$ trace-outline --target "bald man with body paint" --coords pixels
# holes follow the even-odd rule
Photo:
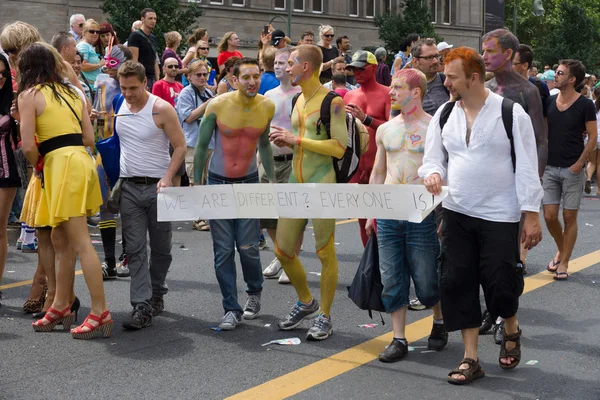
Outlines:
[[[233,66],[233,73],[238,90],[221,95],[212,100],[207,107],[200,126],[198,141],[195,151],[194,164],[194,183],[199,185],[202,178],[209,145],[214,131],[215,141],[215,149],[209,165],[208,176],[208,185],[259,183],[256,154],[258,149],[266,175],[272,183],[274,174],[272,148],[269,140],[270,124],[275,112],[275,106],[272,101],[257,93],[261,83],[258,61],[250,58],[242,58]],[[224,330],[233,330],[242,319],[253,319],[257,317],[261,307],[261,297],[263,278],[258,245],[260,233],[259,219],[248,219],[214,220],[210,219],[209,223],[213,243],[215,270],[223,298],[224,315],[219,327]],[[235,246],[237,247],[247,288],[248,298],[243,310],[238,302],[236,279]]]

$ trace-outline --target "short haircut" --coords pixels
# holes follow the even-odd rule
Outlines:
[[[337,60],[332,63],[331,68],[332,70],[335,69],[336,65],[339,64],[346,64],[346,61],[344,60]]]
[[[344,39],[346,39],[350,40],[348,36],[341,36],[336,39],[336,45],[339,49],[339,47]]]
[[[85,18],[83,14],[72,14],[69,20],[69,26],[73,26],[73,23],[74,25],[76,19],[80,17],[85,20]]]
[[[527,63],[528,65],[528,69],[532,68],[533,62],[533,52],[530,46],[524,44],[520,44],[518,47],[517,53],[519,54],[519,59],[521,63]]]
[[[407,51],[408,47],[412,45],[413,42],[417,42],[419,39],[419,34],[415,33],[411,33],[401,42],[400,46],[400,50],[403,51]]]
[[[476,72],[479,76],[480,82],[485,83],[485,64],[482,56],[478,52],[471,48],[467,47],[460,47],[452,50],[445,56],[445,66],[455,60],[461,60],[464,72],[467,78],[470,78]]]
[[[238,60],[237,60],[233,67],[233,71],[232,72],[234,76],[239,77],[240,71],[242,65],[254,65],[258,67],[259,69],[259,65],[258,60],[248,57],[244,57]]]
[[[404,78],[410,90],[411,90],[419,87],[421,96],[421,102],[423,100],[427,92],[427,79],[424,73],[417,69],[413,68],[406,68],[395,72],[393,79]]]
[[[13,51],[20,52],[30,45],[36,42],[42,41],[40,33],[33,25],[20,21],[17,21],[13,23],[4,25],[4,26],[0,35],[0,45],[5,52]]]
[[[511,60],[512,60],[519,47],[519,42],[516,36],[506,29],[497,29],[490,32],[483,36],[482,42],[485,42],[491,39],[497,39],[499,47],[504,51],[512,50]]]
[[[166,47],[174,47],[177,42],[182,40],[182,36],[179,32],[175,31],[170,31],[172,32],[167,32],[165,35],[165,39]]]
[[[269,46],[263,51],[262,56],[263,66],[266,72],[267,71],[273,71],[275,58],[277,51],[274,47],[270,46]]]
[[[308,62],[312,67],[314,72],[315,70],[319,70],[323,60],[323,54],[318,46],[308,45],[300,45],[295,48],[295,51],[298,53],[298,57],[300,60]]]
[[[194,73],[203,67],[206,68],[206,69],[208,73],[209,68],[205,61],[201,60],[197,60],[188,65],[188,71],[187,75],[189,76],[189,75]]]
[[[431,47],[432,46],[437,48],[436,46],[436,42],[435,40],[430,38],[425,38],[427,39],[419,39],[411,49],[411,53],[413,57],[413,58],[417,58],[421,56],[422,52],[422,47],[425,46]]]
[[[295,49],[295,47],[286,46],[286,47],[278,49],[277,48],[276,55],[277,56],[281,54],[288,54],[288,58],[290,53],[291,54]]]
[[[384,57],[388,56],[387,55],[387,51],[385,48],[381,47],[380,47],[375,50],[374,54],[378,62],[382,61]]]
[[[62,47],[67,45],[71,40],[74,40],[73,36],[68,32],[61,31],[52,37],[51,41],[51,45],[60,52],[60,51]]]
[[[312,36],[314,38],[315,35],[313,31],[311,30],[306,30],[308,31],[304,31],[301,35],[301,40],[305,40],[303,39],[308,36]]]
[[[118,77],[128,78],[133,76],[137,77],[139,81],[143,83],[146,77],[146,72],[144,66],[140,63],[136,61],[130,60],[125,62],[119,67],[118,72]]]
[[[332,75],[332,80],[336,85],[340,85],[345,86],[347,82],[347,77],[345,74],[341,73],[336,73]]]
[[[579,60],[569,59],[559,61],[560,65],[564,65],[568,69],[569,75],[576,78],[575,82],[574,87],[578,87],[582,83],[585,78],[585,67]]]
[[[78,51],[77,50],[74,57],[80,57],[80,60],[83,61],[83,57],[81,53]]]
[[[147,13],[154,13],[156,14],[155,10],[151,8],[144,8],[140,13],[140,19],[143,18],[145,18]]]
[[[556,71],[558,67],[558,64],[554,64],[552,67],[553,70]]]

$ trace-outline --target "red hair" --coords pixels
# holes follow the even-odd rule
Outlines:
[[[404,78],[410,90],[412,90],[416,88],[420,88],[421,92],[421,99],[422,101],[427,91],[427,81],[426,77],[424,73],[417,69],[411,68],[406,68],[395,72],[393,78],[393,79]]]
[[[458,48],[451,50],[446,56],[444,60],[444,64],[447,65],[453,61],[459,59],[461,60],[464,72],[467,78],[470,78],[474,73],[478,74],[481,82],[485,83],[485,65],[482,56],[473,49],[468,47],[458,47]]]

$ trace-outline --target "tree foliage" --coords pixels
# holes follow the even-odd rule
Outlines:
[[[428,6],[428,2],[420,0],[407,0],[400,4],[403,12],[395,14],[387,13],[376,17],[374,21],[379,30],[379,37],[385,44],[385,48],[392,53],[399,51],[401,44],[408,35],[412,33],[417,33],[423,38],[435,38],[438,42],[443,39],[437,35],[431,22],[433,20],[433,16]]]
[[[164,48],[165,44],[164,34],[171,31],[177,31],[185,37],[190,32],[198,17],[203,16],[203,11],[196,2],[192,2],[181,4],[179,0],[104,0],[101,8],[105,13],[109,15],[108,20],[112,25],[116,32],[119,39],[122,43],[126,41],[131,31],[131,26],[133,22],[140,19],[140,12],[145,8],[151,8],[156,11],[157,17],[157,23],[153,33],[158,39],[160,48]]]
[[[531,45],[534,50],[535,60],[543,64],[553,65],[562,59],[573,58],[582,61],[588,71],[600,71],[600,49],[597,45],[600,41],[600,2],[596,0],[543,0],[545,12],[544,16],[536,17],[531,12],[531,2],[521,0],[518,5],[517,14],[517,35],[520,42]],[[505,24],[512,29],[513,25],[513,19],[514,1],[507,1],[505,9]]]

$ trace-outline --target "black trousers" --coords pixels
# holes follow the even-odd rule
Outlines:
[[[479,298],[479,286],[483,288],[487,308],[492,315],[509,318],[515,315],[518,309],[518,300],[523,291],[524,284],[522,269],[518,268],[519,252],[518,240],[519,234],[519,223],[510,223],[494,222],[472,217],[445,209],[442,233],[441,269],[440,287],[441,293],[441,305],[446,327],[449,331],[472,328],[478,328],[481,324],[481,310]]]

